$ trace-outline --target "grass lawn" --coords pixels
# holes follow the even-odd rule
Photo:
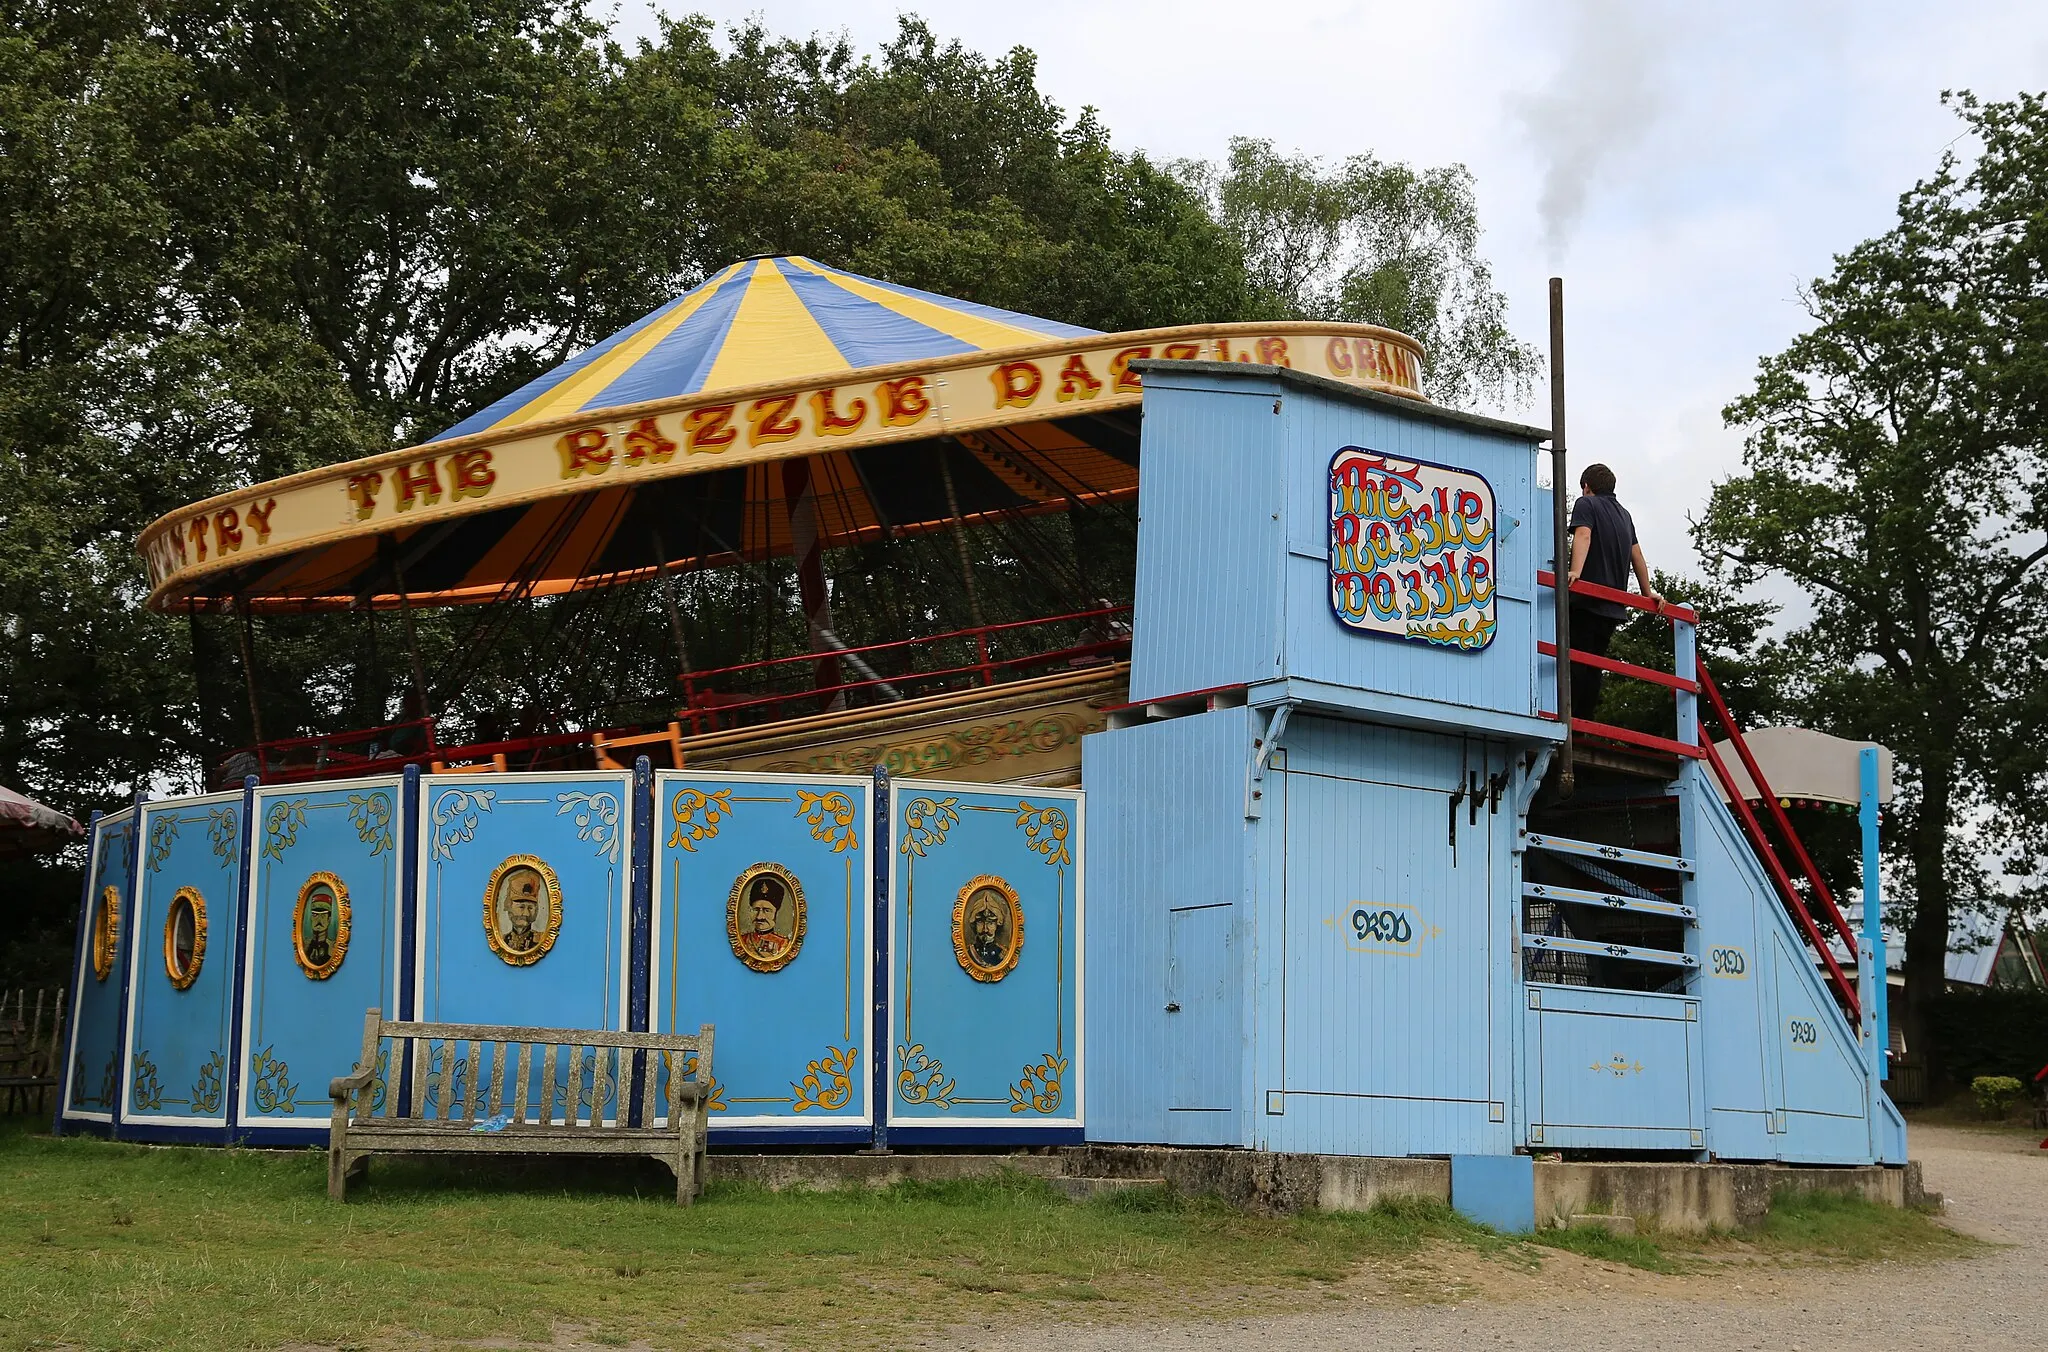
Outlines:
[[[743,1346],[899,1346],[963,1326],[1269,1309],[1317,1298],[1370,1260],[1411,1259],[1431,1243],[1450,1242],[1525,1268],[1540,1263],[1542,1250],[1469,1224],[1437,1204],[1407,1204],[1366,1214],[1263,1218],[1150,1190],[1074,1205],[1024,1176],[868,1191],[781,1194],[717,1185],[692,1210],[677,1209],[666,1172],[643,1164],[377,1161],[344,1207],[326,1200],[323,1153],[149,1147],[37,1136],[16,1121],[0,1125],[0,1348],[194,1349],[413,1346],[476,1338],[549,1344],[560,1331],[599,1344],[687,1348]],[[1752,1242],[1855,1259],[1925,1230],[1949,1234],[1923,1217],[1860,1205],[1789,1211],[1784,1233]],[[1599,1256],[1668,1271],[1685,1259],[1650,1239]]]

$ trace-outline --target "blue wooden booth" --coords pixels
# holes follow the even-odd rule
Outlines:
[[[1091,1139],[1350,1154],[1481,1156],[1556,1149],[1830,1162],[1903,1161],[1904,1125],[1878,1085],[1879,1060],[1816,973],[1813,956],[1701,764],[1694,692],[1675,687],[1673,756],[1580,775],[1580,793],[1562,802],[1539,791],[1561,731],[1551,698],[1556,668],[1538,646],[1550,632],[1551,502],[1535,475],[1541,430],[1458,414],[1274,368],[1162,362],[1148,367],[1131,706],[1083,747],[1094,838],[1084,866],[1094,907],[1086,948]],[[1690,669],[1691,624],[1674,624],[1676,671]]]
[[[325,1138],[327,1080],[354,1068],[364,1010],[437,1021],[663,1031],[716,1026],[714,1144],[957,1146],[1099,1141],[1469,1159],[1551,1151],[1836,1163],[1904,1160],[1904,1126],[1881,1090],[1880,1018],[1816,965],[1816,933],[1702,734],[1689,612],[1672,622],[1671,734],[1588,752],[1569,796],[1547,775],[1564,735],[1554,705],[1551,495],[1535,474],[1544,430],[1460,414],[1281,366],[1144,360],[1141,509],[1128,702],[1082,744],[1085,788],[716,768],[383,774],[143,803],[93,822],[59,1126],[141,1139],[313,1143]],[[462,1047],[427,1048],[450,1109],[498,1071]],[[565,1067],[541,1098],[572,1094],[595,1117],[620,1104]]]

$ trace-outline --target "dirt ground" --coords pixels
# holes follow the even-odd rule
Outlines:
[[[2048,1154],[2029,1136],[1915,1124],[1909,1137],[1913,1154],[1924,1162],[1927,1187],[1946,1196],[1948,1224],[1999,1246],[1963,1260],[1854,1267],[1753,1268],[1739,1265],[1708,1275],[1665,1276],[1549,1251],[1539,1272],[1518,1271],[1448,1246],[1423,1265],[1365,1271],[1298,1314],[1253,1318],[1204,1318],[1203,1293],[1188,1292],[1188,1318],[1166,1323],[955,1330],[947,1345],[989,1352],[1109,1352],[1242,1352],[1246,1349],[1445,1349],[1457,1352],[1520,1348],[1582,1352],[1708,1344],[1717,1352],[1810,1352],[1847,1345],[1889,1349],[2048,1349]]]

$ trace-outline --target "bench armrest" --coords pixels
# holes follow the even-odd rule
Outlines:
[[[375,1079],[375,1072],[373,1068],[358,1071],[353,1074],[332,1079],[330,1083],[329,1092],[330,1099],[339,1104],[345,1104],[350,1097],[369,1085]]]

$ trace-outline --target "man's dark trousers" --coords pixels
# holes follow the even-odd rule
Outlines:
[[[1606,657],[1613,634],[1623,618],[1599,614],[1574,603],[1570,613],[1570,641],[1574,651]],[[1598,668],[1574,662],[1571,671],[1571,713],[1576,718],[1593,718],[1600,694],[1603,672]]]

